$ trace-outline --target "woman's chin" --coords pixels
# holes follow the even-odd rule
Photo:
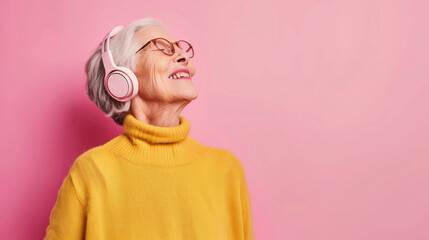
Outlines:
[[[196,89],[190,89],[186,91],[186,90],[180,92],[181,97],[185,99],[192,100],[196,99],[198,96],[198,91],[197,93]]]

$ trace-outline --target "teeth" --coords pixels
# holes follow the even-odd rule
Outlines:
[[[176,73],[175,75],[168,77],[171,79],[175,79],[185,77],[189,77],[189,74],[184,72],[178,72],[180,73]]]

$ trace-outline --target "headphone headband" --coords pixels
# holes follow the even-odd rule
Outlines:
[[[120,25],[118,26],[117,26],[110,31],[103,40],[102,43],[102,56],[103,64],[105,67],[107,72],[107,70],[109,70],[117,68],[116,64],[114,63],[112,54],[109,47],[110,38],[111,38],[118,33],[125,27],[121,25]]]

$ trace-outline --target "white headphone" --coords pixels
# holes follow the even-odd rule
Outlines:
[[[138,91],[138,82],[137,78],[133,72],[128,68],[123,67],[119,67],[114,63],[113,59],[112,54],[109,48],[109,44],[110,38],[115,35],[125,27],[121,25],[112,29],[106,36],[103,40],[102,45],[102,55],[101,53],[102,60],[105,70],[105,77],[104,81],[105,87],[110,96],[116,100],[121,102],[125,102],[133,98],[137,95]]]

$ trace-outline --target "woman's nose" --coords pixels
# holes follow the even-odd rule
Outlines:
[[[187,65],[189,60],[189,56],[186,51],[178,47],[177,46],[175,52],[176,50],[177,55],[175,59],[176,62],[181,62],[185,64],[186,65]]]

